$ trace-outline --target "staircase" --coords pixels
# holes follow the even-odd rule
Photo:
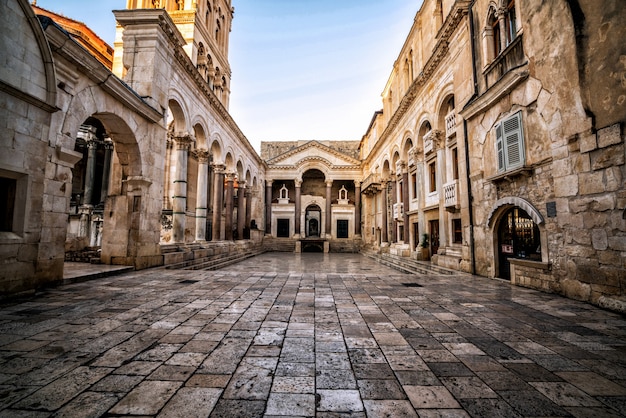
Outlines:
[[[361,254],[391,268],[407,273],[423,275],[464,275],[464,272],[449,269],[434,265],[429,262],[421,261],[406,257],[402,257],[386,253],[378,253],[370,249],[362,249]]]
[[[273,252],[289,252],[293,253],[295,250],[295,240],[291,238],[279,238],[268,236],[263,237],[263,247],[266,251]]]
[[[172,264],[165,267],[168,269],[200,270],[216,270],[237,263],[246,259],[263,253],[264,252],[261,248],[256,248],[251,251],[246,252],[227,254],[229,255],[219,254]]]

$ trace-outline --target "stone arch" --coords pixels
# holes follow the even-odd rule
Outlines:
[[[187,131],[187,126],[186,113],[181,103],[185,103],[174,98],[173,98],[168,99],[168,107],[167,118],[166,123],[170,131],[176,133],[181,133]]]
[[[401,158],[406,162],[408,162],[410,149],[415,145],[413,142],[411,133],[407,132],[403,141]]]
[[[226,155],[224,161],[225,167],[226,165],[226,171],[229,172],[234,172],[235,170],[235,162],[230,150],[229,150]]]
[[[211,147],[210,148],[210,152],[213,158],[213,162],[216,163],[222,163],[222,150],[221,139],[218,134],[214,134],[212,137]]]
[[[303,174],[310,170],[315,169],[323,173],[325,177],[325,181],[330,179],[330,163],[323,159],[306,159],[301,161],[298,167],[297,172],[297,177],[302,179]]]
[[[195,140],[195,144],[197,149],[207,149],[207,140],[206,136],[205,131],[201,123],[196,123],[193,127],[194,134]]]
[[[237,176],[240,181],[243,180],[245,180],[244,173],[245,173],[243,164],[241,160],[239,159],[236,164],[236,170]]]
[[[31,65],[34,67],[36,62],[43,67],[42,72],[45,82],[46,89],[44,93],[38,88],[41,84],[32,79],[27,83],[23,83],[15,87],[22,89],[42,101],[52,109],[56,107],[57,86],[53,58],[47,39],[43,31],[49,24],[53,24],[52,19],[43,16],[40,21],[27,0],[16,0],[31,30],[38,47],[38,51],[41,55],[41,62],[33,60]],[[31,71],[32,78],[38,71]],[[29,53],[35,51],[28,51]]]
[[[448,114],[455,108],[455,100],[452,83],[447,83],[443,88],[437,99],[435,108],[437,111],[436,128],[440,130],[445,131],[445,119]]]
[[[494,221],[507,209],[511,207],[516,206],[524,210],[533,220],[539,226],[543,225],[546,222],[540,212],[529,202],[522,198],[509,196],[498,200],[492,207],[487,219],[487,223],[490,228],[494,228]]]
[[[62,132],[72,139],[71,148],[75,147],[75,140],[81,124],[90,116],[94,117],[100,121],[115,144],[115,151],[121,167],[123,179],[133,176],[142,176],[144,171],[142,151],[130,126],[137,126],[142,124],[142,119],[135,119],[127,109],[122,107],[110,109],[99,108],[98,103],[109,103],[103,98],[108,97],[98,89],[85,89],[76,94],[71,100],[64,115],[65,117],[62,123]],[[95,100],[101,95],[102,100]]]

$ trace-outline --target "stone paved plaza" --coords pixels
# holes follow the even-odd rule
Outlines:
[[[421,276],[402,274],[359,255],[267,253],[221,271],[145,270],[51,289],[31,298],[0,305],[0,417],[89,417],[108,416],[245,417],[270,416],[319,417],[488,417],[546,416],[609,417],[626,415],[626,317],[590,305],[518,287],[504,282],[460,274]]]

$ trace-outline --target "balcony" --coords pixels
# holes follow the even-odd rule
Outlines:
[[[445,184],[443,188],[444,192],[444,205],[446,209],[450,208],[454,209],[458,209],[460,206],[458,179],[453,181]]]
[[[393,219],[398,220],[398,219],[402,219],[404,210],[403,203],[395,203],[393,206]]]
[[[451,137],[456,135],[456,113],[453,109],[445,118],[446,138],[451,138]]]
[[[365,178],[361,184],[361,192],[366,194],[367,193],[373,192],[375,193],[378,189],[380,185],[380,181],[381,181],[379,173],[372,173]]]
[[[525,59],[522,40],[522,35],[518,35],[507,47],[486,69],[484,73],[486,84],[488,89],[498,82],[507,72],[524,64],[525,63]]]
[[[441,137],[441,131],[433,129],[429,131],[425,134],[423,138],[424,144],[424,155],[426,156],[433,152],[437,150],[439,146],[439,140]]]

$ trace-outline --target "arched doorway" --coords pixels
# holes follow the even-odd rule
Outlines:
[[[509,280],[510,278],[510,266],[509,259],[513,258],[518,259],[524,259],[536,261],[541,261],[541,246],[540,231],[538,226],[526,211],[518,207],[512,207],[504,212],[499,221],[497,229],[497,247],[499,267],[498,277]]]
[[[305,231],[306,237],[319,237],[321,230],[321,208],[317,205],[311,205],[306,208],[305,219]]]

